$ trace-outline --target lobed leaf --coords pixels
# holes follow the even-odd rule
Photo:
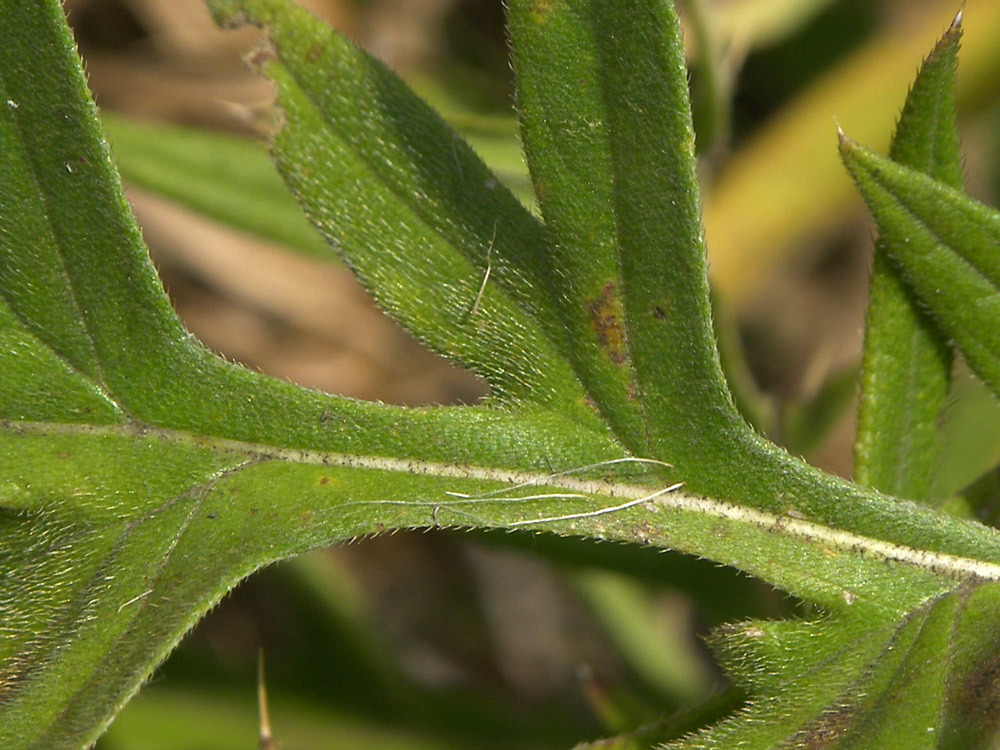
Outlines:
[[[351,262],[376,290],[376,296],[395,295],[406,309],[389,307],[457,359],[489,359],[493,380],[533,391],[531,397],[589,428],[597,421],[588,403],[603,407],[599,390],[580,367],[580,357],[594,353],[598,368],[608,365],[607,353],[577,329],[597,322],[607,344],[623,344],[612,298],[597,306],[587,290],[565,289],[553,299],[546,285],[597,269],[604,285],[607,257],[575,247],[576,261],[560,257],[559,227],[544,227],[494,189],[489,177],[468,182],[475,160],[457,170],[454,155],[463,153],[450,130],[380,65],[283,0],[218,0],[211,6],[221,20],[249,19],[266,25],[276,41],[275,58],[263,63],[276,80],[287,123],[276,137],[275,151],[283,174],[324,232],[333,237],[345,225],[353,228],[347,240],[368,236],[372,243],[395,242],[385,256],[359,244]],[[606,204],[594,197],[589,208],[602,223],[583,238],[619,253],[639,312],[628,346],[645,364],[615,365],[611,382],[630,406],[604,407],[602,415],[626,445],[637,437],[621,426],[641,409],[651,422],[641,428],[661,445],[651,457],[668,460],[692,490],[779,516],[792,508],[812,521],[867,536],[963,556],[981,554],[990,543],[973,527],[945,528],[935,516],[892,510],[890,502],[803,465],[751,433],[732,405],[717,362],[698,229],[690,123],[675,20],[669,6],[656,2],[638,3],[643,12],[633,16],[601,2],[567,1],[540,6],[514,5],[510,10],[516,64],[519,16],[539,36],[530,47],[560,56],[554,61],[539,55],[527,77],[539,76],[541,107],[570,106],[563,80],[573,81],[572,104],[588,102],[573,66],[591,60],[596,47],[604,50],[604,71],[615,71],[606,91],[615,113],[596,130],[578,122],[555,133],[547,123],[561,122],[551,110],[541,129],[551,140],[544,149],[579,167],[577,178],[551,185],[542,192],[561,206],[584,206],[579,186],[603,192]],[[525,220],[524,231],[540,233],[519,244],[494,244],[497,264],[509,257],[511,272],[496,300],[512,317],[496,322],[497,338],[471,335],[475,318],[455,322],[454,294],[428,280],[465,262],[463,253],[483,253],[495,214],[482,209],[503,204]],[[405,197],[395,206],[407,220],[408,253],[372,212],[399,194]],[[600,158],[581,159],[596,137],[598,150],[605,136],[622,171],[611,187]],[[641,298],[669,295],[676,316],[663,318]],[[558,332],[586,388],[584,392],[555,347]],[[648,393],[617,378],[630,369],[649,380]],[[344,160],[337,170],[318,170],[330,148]],[[558,43],[560,23],[574,35],[575,55]],[[603,236],[611,217],[628,217],[618,235]],[[575,311],[577,322],[561,326],[555,306]],[[425,239],[443,253],[429,269]],[[536,378],[557,388],[554,403],[544,388],[534,394]],[[634,156],[643,144],[658,160],[641,162]],[[631,92],[648,106],[634,119]],[[522,300],[524,310],[538,325],[506,305]],[[461,225],[474,227],[473,238],[460,234]],[[372,179],[355,186],[355,176],[364,174]],[[594,20],[593,36],[581,18]],[[666,74],[669,86],[653,84]],[[628,50],[619,43],[635,36]],[[530,25],[541,19],[544,33]],[[427,302],[441,299],[443,309]]]
[[[246,371],[209,354],[181,328],[167,302],[123,199],[58,2],[40,8],[10,2],[0,5],[5,21],[0,56],[0,186],[0,369],[0,453],[4,479],[0,489],[2,595],[0,610],[5,635],[0,650],[0,735],[6,743],[30,748],[91,742],[177,640],[224,591],[262,564],[311,547],[378,530],[408,515],[392,513],[357,525],[350,514],[323,514],[307,493],[285,484],[296,471],[269,487],[270,463],[302,462],[301,448],[346,449],[353,455],[436,455],[443,461],[557,465],[573,453],[585,463],[622,455],[616,444],[549,412],[528,409],[517,417],[494,411],[465,409],[401,410],[305,391]],[[330,497],[359,499],[360,485],[330,480],[315,464],[298,477],[305,487],[337,489]],[[253,450],[234,442],[248,437],[266,440]],[[381,500],[391,486],[377,481],[371,487]],[[425,524],[429,506],[417,504],[418,514]],[[484,443],[500,448],[493,462]],[[410,476],[403,462],[391,474]]]
[[[613,168],[549,186],[555,245],[572,235],[558,216],[574,189],[595,186],[583,218],[608,235],[580,235],[554,267],[546,234],[436,118],[379,65],[280,0],[217,0],[214,10],[230,19],[239,8],[269,27],[277,49],[264,68],[277,80],[286,122],[274,148],[283,173],[320,226],[395,313],[447,353],[489,375],[503,407],[403,410],[310,392],[242,370],[212,355],[187,335],[170,310],[122,197],[58,1],[37,7],[0,0],[5,25],[0,30],[0,217],[0,410],[0,628],[0,742],[39,748],[91,743],[182,634],[236,581],[267,562],[344,539],[396,528],[443,525],[539,530],[648,544],[702,556],[755,575],[821,607],[826,616],[811,623],[752,623],[732,628],[722,648],[754,694],[739,728],[732,721],[691,740],[695,747],[761,746],[770,741],[874,743],[883,727],[902,726],[887,743],[920,730],[925,704],[938,709],[936,729],[957,747],[990,736],[992,717],[963,721],[994,702],[996,584],[1000,577],[1000,534],[990,529],[905,505],[809,469],[751,434],[731,406],[715,355],[697,224],[689,123],[675,24],[668,5],[636,2],[634,16],[607,2],[523,5],[512,8],[512,24],[551,23],[576,37],[576,65],[600,54],[605,112],[592,142],[581,122],[558,151],[572,164],[575,144],[607,155]],[[588,241],[612,255],[594,256],[595,268],[620,274],[599,310],[589,311],[587,289],[572,291],[564,302],[549,285],[552,277],[589,278],[583,250]],[[562,337],[594,318],[621,323],[632,375],[606,369],[608,337],[595,350]],[[627,445],[680,456],[693,492],[664,486],[660,462],[632,459],[585,402],[587,392]],[[542,85],[565,91],[574,68]],[[860,722],[866,711],[886,718],[870,730]]]

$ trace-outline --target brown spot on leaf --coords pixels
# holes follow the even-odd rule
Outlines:
[[[616,364],[623,365],[625,361],[624,350],[624,339],[619,318],[619,307],[614,283],[610,281],[604,285],[598,297],[587,301],[586,307],[592,329],[596,335],[599,345],[609,359]]]
[[[322,53],[322,49],[319,45],[315,44],[310,47],[305,56],[306,61],[310,63],[314,63],[318,60]]]
[[[790,745],[803,750],[820,750],[831,747],[847,732],[855,718],[855,708],[851,705],[840,705],[825,712],[810,726],[797,735]]]
[[[637,524],[632,528],[631,541],[635,543],[644,544],[649,544],[655,533],[655,529],[647,522],[644,521]]]
[[[651,310],[652,315],[656,320],[663,321],[667,320],[667,314],[665,308],[659,305],[654,305]]]

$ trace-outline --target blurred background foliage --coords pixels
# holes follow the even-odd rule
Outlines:
[[[559,748],[645,726],[628,747],[690,727],[738,704],[741,696],[725,686],[701,639],[712,627],[733,619],[807,614],[809,609],[733,572],[674,554],[538,536],[435,531],[364,540],[268,569],[241,585],[195,629],[101,739],[100,748],[251,748],[257,743],[257,652],[265,653],[273,730],[282,748]],[[952,0],[682,0],[704,195],[704,220],[723,356],[742,409],[761,431],[828,470],[849,477],[852,412],[871,249],[871,225],[836,155],[834,117],[851,137],[884,151],[914,71],[958,8]],[[325,391],[407,405],[473,403],[486,394],[482,382],[435,357],[378,312],[305,222],[271,166],[264,139],[277,125],[269,85],[241,63],[262,37],[254,31],[219,32],[199,0],[66,0],[67,9],[129,196],[166,286],[185,324],[211,348],[254,369]],[[517,138],[500,0],[301,0],[303,4],[388,63],[444,114],[527,205],[533,201]],[[959,106],[969,192],[996,206],[1000,177],[1000,5],[992,0],[968,0],[959,74]],[[954,494],[1000,462],[1000,411],[986,391],[958,372],[939,487],[942,498]]]

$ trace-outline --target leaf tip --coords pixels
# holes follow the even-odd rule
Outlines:
[[[863,159],[864,150],[862,146],[845,134],[838,124],[837,128],[838,142],[838,149],[842,162],[854,178],[857,179],[857,173],[856,171],[859,167],[859,159]]]
[[[950,33],[960,30],[962,26],[963,18],[965,7],[965,0],[963,1],[952,22],[949,28]]]
[[[849,149],[855,143],[848,138],[835,117],[834,122],[837,133],[839,150],[843,153],[845,149]]]

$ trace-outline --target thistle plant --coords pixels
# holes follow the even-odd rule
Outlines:
[[[719,361],[709,297],[686,69],[675,10],[662,0],[509,0],[507,15],[521,135],[541,215],[526,210],[461,138],[384,66],[287,0],[208,0],[219,23],[262,25],[269,45],[252,60],[275,85],[282,123],[271,144],[276,167],[318,232],[385,310],[425,344],[486,380],[491,395],[476,406],[401,408],[315,392],[244,369],[211,353],[187,333],[171,309],[128,208],[58,1],[0,2],[0,397],[0,736],[9,748],[89,746],[196,621],[242,579],[263,566],[318,547],[393,530],[444,526],[552,534],[659,547],[718,562],[765,581],[813,607],[807,619],[737,621],[714,632],[710,645],[738,691],[724,715],[704,708],[606,741],[617,748],[995,748],[1000,724],[1000,534],[973,517],[997,498],[988,483],[950,503],[972,519],[944,513],[932,491],[955,352],[994,393],[1000,391],[1000,216],[963,193],[954,111],[955,63],[961,29],[957,20],[926,59],[908,97],[887,159],[840,135],[839,152],[879,226],[864,355],[855,482],[825,474],[760,436],[738,410]]]

